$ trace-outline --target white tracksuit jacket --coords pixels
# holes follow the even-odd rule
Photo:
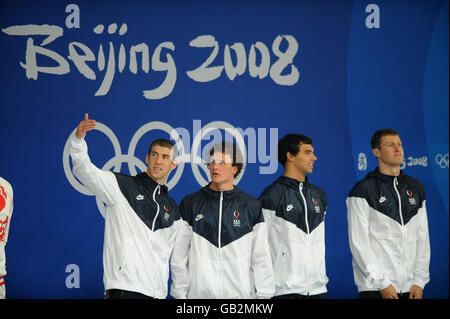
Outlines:
[[[274,284],[273,271],[267,238],[267,234],[260,203],[253,197],[243,192],[236,187],[232,190],[219,192],[206,186],[199,191],[184,198],[179,205],[183,223],[179,233],[171,262],[172,278],[171,295],[176,298],[203,299],[236,299],[271,298],[274,293]]]
[[[326,274],[325,247],[325,219],[327,207],[327,197],[324,191],[306,180],[301,182],[281,175],[277,180],[266,188],[258,198],[262,205],[264,217],[267,225],[276,285],[275,296],[290,294],[315,295],[327,292],[328,278]]]
[[[137,292],[156,298],[166,298],[168,293],[169,261],[174,245],[177,231],[180,224],[179,210],[173,199],[168,196],[166,187],[155,182],[144,172],[133,177],[123,174],[100,170],[91,163],[87,151],[87,145],[83,139],[79,139],[72,135],[70,142],[70,154],[72,158],[74,175],[93,193],[106,203],[104,244],[103,253],[104,281],[105,289],[119,289]]]
[[[403,173],[396,177],[384,175],[376,169],[355,185],[347,198],[349,241],[353,259],[354,279],[359,292],[366,291],[379,291],[392,284],[399,293],[409,292],[413,284],[423,288],[430,279],[429,274],[430,250],[425,191],[422,184],[417,180]]]

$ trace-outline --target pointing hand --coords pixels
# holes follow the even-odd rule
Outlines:
[[[88,114],[86,113],[83,121],[81,121],[79,125],[75,134],[77,138],[81,139],[84,138],[87,132],[95,128],[96,124],[96,121],[88,118]]]

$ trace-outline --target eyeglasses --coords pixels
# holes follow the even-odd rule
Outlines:
[[[232,165],[230,164],[233,164],[228,162],[222,161],[213,161],[211,162],[206,164],[206,165],[208,169],[212,166],[215,165],[220,165],[218,166],[223,167],[228,164]]]

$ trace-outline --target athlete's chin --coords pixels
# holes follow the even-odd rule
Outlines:
[[[219,178],[213,178],[212,177],[211,182],[216,185],[220,185],[222,182],[223,181]]]
[[[152,171],[151,176],[154,180],[161,180],[166,176],[163,173],[159,172],[157,173],[153,172]]]

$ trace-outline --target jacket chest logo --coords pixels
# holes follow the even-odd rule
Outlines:
[[[379,200],[378,200],[380,204],[385,205],[389,204],[388,203],[388,200],[386,196],[380,196]]]
[[[314,197],[313,196],[313,200],[315,213],[320,213],[320,206],[318,204],[318,199]]]
[[[239,211],[234,211],[233,214],[234,219],[233,220],[233,226],[236,227],[240,227],[240,222],[239,218],[240,214]]]
[[[197,214],[195,218],[196,223],[198,221],[199,221],[205,217],[204,214]]]
[[[406,193],[407,194],[409,198],[408,199],[410,205],[416,205],[417,202],[416,201],[415,197],[412,196],[414,195],[413,192],[411,190],[407,190]]]
[[[169,209],[164,205],[163,204],[164,213],[163,218],[167,221],[168,221],[170,217],[169,213]]]

